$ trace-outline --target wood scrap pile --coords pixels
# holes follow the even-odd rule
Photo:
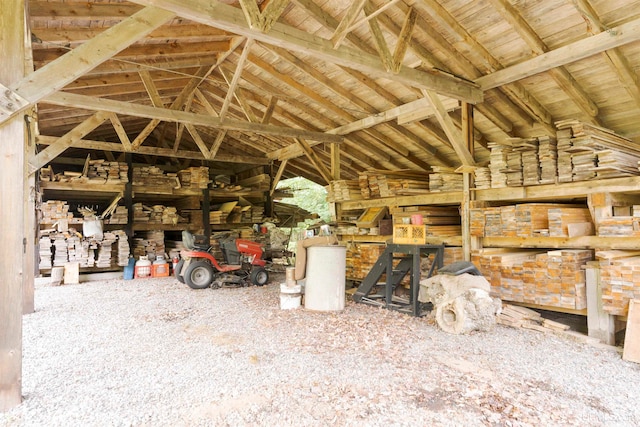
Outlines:
[[[184,222],[186,220],[180,217],[177,212],[177,208],[173,207],[169,207],[162,205],[155,205],[149,208],[143,205],[143,212],[148,212],[149,218],[147,222],[153,224],[175,225],[180,222]],[[135,210],[134,213],[135,216]]]
[[[574,237],[584,235],[593,235],[593,226],[589,209],[578,205],[564,204],[527,203],[507,206],[474,208],[470,208],[470,232],[472,236],[483,237],[529,237],[540,236],[563,237]]]
[[[544,252],[531,250],[485,249],[473,254],[472,261],[491,283],[492,296],[498,297],[504,300],[571,309],[586,309],[586,278],[583,266],[593,259],[593,250],[560,250]]]
[[[602,290],[603,309],[613,315],[627,316],[630,300],[640,298],[640,251],[632,251],[610,250],[608,251],[597,251],[596,256],[598,260],[600,268],[600,282]]]
[[[133,179],[132,184],[148,187],[157,187],[169,189],[180,188],[180,182],[176,173],[166,173],[158,167],[154,166],[142,166],[133,168]]]
[[[597,178],[608,178],[639,175],[638,164],[640,160],[640,147],[631,140],[621,136],[610,130],[576,120],[570,119],[556,122],[558,141],[558,173],[560,182],[582,181]]]
[[[95,264],[95,249],[98,247],[96,239],[83,239],[80,235],[73,234],[66,237],[67,249],[69,262],[77,262],[80,267],[93,267]]]
[[[67,232],[61,232],[53,233],[39,240],[40,246],[40,269],[62,266],[69,262],[77,263],[81,268],[88,268],[92,267],[107,268],[112,266],[111,260],[112,256],[112,246],[118,239],[119,243],[118,252],[118,265],[127,265],[129,254],[129,247],[126,233],[121,230],[103,233],[102,238],[84,237],[72,228]]]
[[[155,260],[157,256],[165,256],[164,231],[158,230],[154,231],[140,232],[135,233],[138,237],[133,238],[133,255],[137,260],[141,256],[148,256],[150,260]]]
[[[544,319],[539,312],[520,306],[508,304],[503,304],[501,312],[497,315],[497,323],[507,326],[518,328],[528,329],[546,333],[551,332],[563,332],[569,330],[571,326],[548,319]]]
[[[207,188],[212,181],[209,178],[209,167],[190,167],[190,168],[182,170],[177,173],[182,188],[196,188],[203,189]]]
[[[432,168],[434,172],[429,175],[429,190],[432,192],[444,192],[463,191],[463,175],[459,173],[455,173],[453,168],[439,167],[433,166]]]
[[[117,241],[117,236],[112,232],[105,232],[102,240],[99,246],[96,263],[95,261],[95,266],[99,268],[108,268],[112,266],[112,245]]]
[[[49,200],[42,203],[40,207],[41,217],[40,224],[52,224],[60,220],[68,220],[72,222],[73,218],[73,213],[69,212],[69,207],[66,201],[53,200]],[[77,220],[81,222],[81,218]]]

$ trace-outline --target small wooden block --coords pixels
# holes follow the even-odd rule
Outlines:
[[[623,359],[634,362],[640,363],[640,300],[630,300],[629,305],[629,310],[625,335],[625,340],[623,354]]]

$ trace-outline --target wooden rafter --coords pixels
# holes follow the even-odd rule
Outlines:
[[[429,73],[403,66],[397,74],[389,73],[381,64],[377,57],[343,45],[336,49],[329,48],[329,41],[287,25],[276,23],[267,34],[248,27],[242,11],[219,2],[211,3],[206,0],[132,0],[135,4],[152,4],[174,12],[185,18],[249,37],[265,43],[272,44],[305,54],[311,54],[322,60],[359,70],[377,78],[388,78],[407,85],[430,90],[472,103],[476,103],[482,100],[482,92],[473,84],[445,73],[431,72]]]
[[[239,0],[240,4],[248,25],[251,28],[257,29],[265,33],[269,31],[273,25],[278,19],[288,4],[290,0],[272,0],[267,2],[267,6],[262,11],[254,0]]]
[[[316,169],[321,175],[328,185],[332,181],[332,177],[330,172],[324,164],[305,140],[301,138],[296,138],[296,141],[302,149],[309,160],[313,164]]]
[[[225,117],[229,107],[231,100],[236,94],[236,90],[239,84],[243,69],[253,43],[253,39],[247,39],[241,55],[237,63],[236,69],[230,82],[228,82],[229,86],[228,91],[222,106],[219,114],[221,118]],[[252,2],[252,0],[248,0],[246,1]]]
[[[109,119],[121,142],[126,152],[128,152],[132,150],[131,142],[123,126],[116,113],[109,113]]]
[[[272,197],[276,190],[276,188],[282,177],[285,169],[288,162],[288,160],[283,160],[280,164],[280,165],[277,172],[274,177],[273,180],[272,186],[270,190],[270,194]]]
[[[27,76],[19,82],[11,86],[11,90],[18,96],[27,100],[30,104],[34,104],[63,87],[99,64],[107,60],[156,28],[167,22],[175,16],[172,12],[151,6],[149,6],[101,33],[94,38]],[[12,116],[27,107],[23,107],[11,113]],[[0,117],[0,123],[4,122],[9,116]]]
[[[270,99],[267,109],[265,111],[261,120],[261,123],[266,124],[268,124],[271,119],[272,116],[276,106],[278,102],[278,98],[274,96],[271,96]]]

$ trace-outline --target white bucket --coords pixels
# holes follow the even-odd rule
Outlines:
[[[295,309],[299,308],[301,304],[301,286],[299,285],[288,286],[286,283],[281,283],[280,288],[281,288],[280,301],[280,307],[282,310]]]
[[[346,247],[342,246],[312,246],[307,249],[307,259],[305,283],[305,309],[321,311],[338,311],[344,309],[345,303],[346,259]]]

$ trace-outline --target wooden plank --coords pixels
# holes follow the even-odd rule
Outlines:
[[[356,0],[351,3],[351,5],[345,14],[335,30],[331,38],[331,41],[335,49],[339,46],[346,36],[350,30],[350,26],[355,20],[360,12],[367,2],[366,0]]]
[[[9,114],[3,118],[4,125],[0,126],[0,149],[2,153],[2,165],[0,173],[0,233],[3,243],[0,249],[0,393],[0,412],[5,412],[20,404],[22,400],[22,354],[23,268],[24,264],[23,241],[25,237],[24,203],[20,202],[25,195],[25,148],[26,136],[25,125],[23,117]],[[25,71],[25,0],[17,0],[3,4],[0,8],[0,80],[10,87],[23,78]]]
[[[90,70],[173,18],[174,14],[162,9],[150,6],[102,32],[94,38],[32,73],[10,87],[19,95],[33,104],[40,101],[47,96],[59,90]],[[12,116],[23,109],[17,109],[10,115]],[[0,123],[4,122],[7,117],[0,117]]]
[[[627,319],[627,323],[625,335],[625,340],[623,354],[623,359],[634,362],[640,363],[640,300],[631,300],[629,304],[629,314]]]
[[[415,87],[433,90],[444,95],[472,103],[482,102],[483,95],[476,85],[463,79],[433,70],[426,72],[403,66],[398,73],[388,72],[375,55],[367,54],[359,49],[343,46],[335,49],[329,40],[281,23],[276,23],[268,33],[249,28],[241,10],[219,2],[211,3],[207,0],[135,0],[134,3],[157,6],[172,11],[185,18],[231,32],[254,38],[258,41],[278,46],[307,55],[312,55],[318,59],[340,65],[366,73],[375,78],[385,78]]]
[[[588,262],[585,270],[587,303],[587,317],[588,335],[601,341],[606,344],[615,345],[615,318],[603,309],[602,288],[600,277],[600,269],[596,262]]]

